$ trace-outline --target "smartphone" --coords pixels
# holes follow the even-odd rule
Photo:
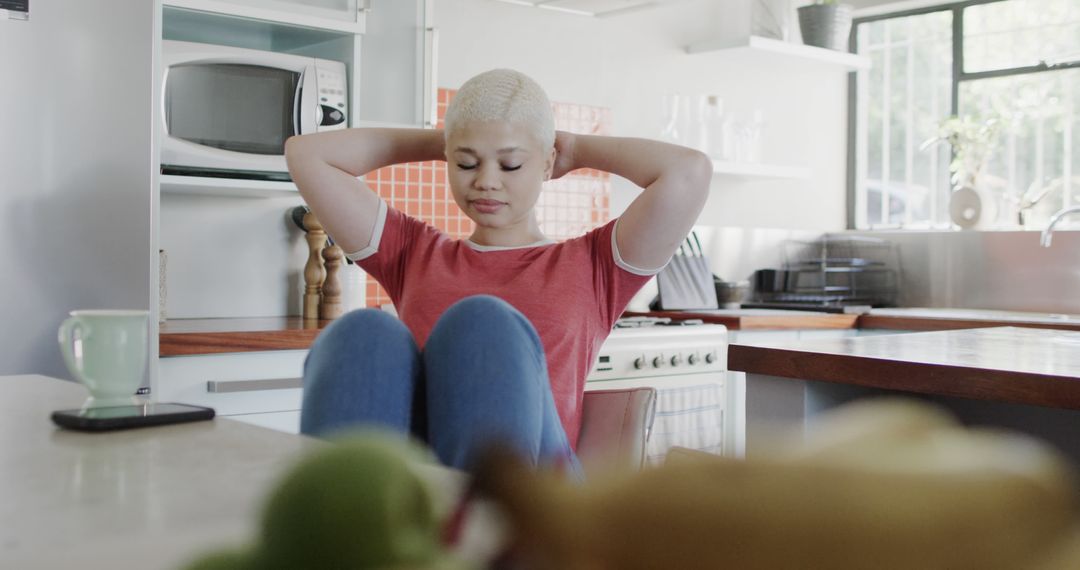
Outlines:
[[[195,421],[212,419],[215,414],[214,409],[198,406],[173,403],[149,403],[141,405],[131,405],[54,411],[51,416],[54,423],[64,428],[83,431],[102,431],[134,428]]]

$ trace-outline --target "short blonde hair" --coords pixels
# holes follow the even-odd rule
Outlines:
[[[506,121],[524,126],[536,137],[544,149],[553,148],[555,137],[554,118],[550,102],[546,94],[537,82],[520,72],[508,69],[494,69],[472,77],[456,93],[450,103],[445,115],[445,136],[448,141],[452,132],[469,122],[487,122]]]

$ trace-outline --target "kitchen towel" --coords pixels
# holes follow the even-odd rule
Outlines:
[[[724,387],[721,381],[703,381],[699,383],[669,388],[657,387],[656,410],[653,426],[646,445],[647,463],[657,465],[663,463],[669,450],[675,446],[716,454],[723,454],[723,443]]]

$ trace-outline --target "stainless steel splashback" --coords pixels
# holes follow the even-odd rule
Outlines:
[[[1031,231],[971,232],[923,232],[911,231],[837,232],[828,235],[859,235],[886,239],[899,245],[900,265],[899,305],[911,307],[970,308],[1080,314],[1080,231],[1055,231],[1052,248],[1044,248],[1039,245],[1040,232]],[[697,231],[713,272],[724,279],[734,281],[747,279],[755,269],[781,267],[784,262],[784,245],[787,240],[811,240],[821,237],[822,233],[792,230],[697,226]],[[634,300],[630,308],[643,310],[656,291],[651,282]]]
[[[973,232],[849,232],[887,239],[899,245],[902,270],[899,305],[906,306],[969,308],[1071,313],[1080,314],[1080,231],[1055,231],[1052,248],[1044,248],[1039,245],[1040,233],[1031,231]]]

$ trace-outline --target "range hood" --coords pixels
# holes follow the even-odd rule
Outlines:
[[[677,4],[689,0],[495,0],[500,2],[545,9],[592,17],[608,17],[660,6]]]

